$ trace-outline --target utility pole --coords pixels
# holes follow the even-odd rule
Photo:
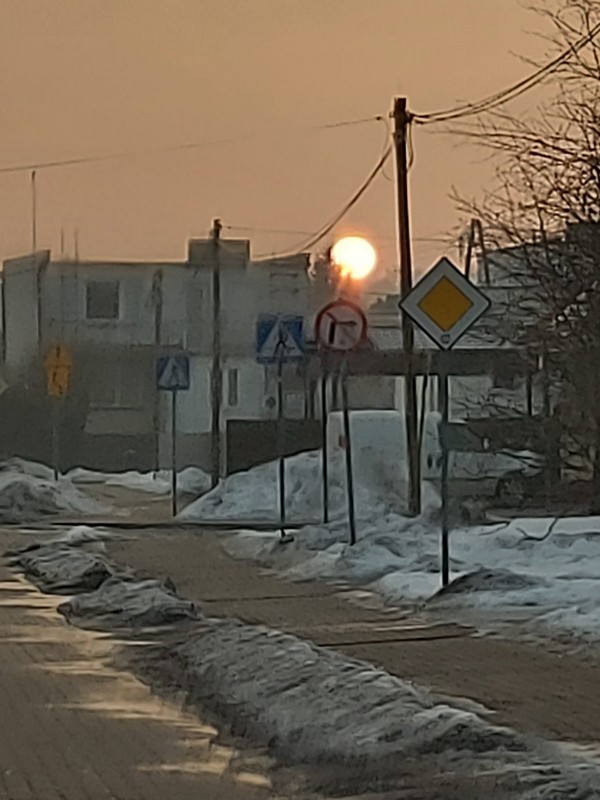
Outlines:
[[[408,139],[411,116],[407,109],[406,98],[401,97],[394,100],[394,141],[396,161],[396,171],[399,263],[400,269],[400,298],[404,298],[412,288],[412,261],[410,241],[409,205],[408,194]],[[407,449],[408,453],[408,510],[411,515],[418,515],[421,510],[421,483],[420,452],[418,427],[416,378],[411,357],[414,349],[414,328],[407,314],[402,313],[402,325],[403,347],[408,357],[407,369],[404,381],[405,390],[404,394]]]
[[[32,252],[35,253],[37,248],[37,198],[36,175],[36,171],[32,169],[31,176],[31,222],[32,244]]]
[[[210,233],[212,241],[212,308],[213,312],[212,325],[213,338],[212,345],[211,394],[212,423],[211,428],[211,487],[214,488],[218,485],[221,473],[221,422],[222,388],[221,341],[221,329],[220,238],[223,223],[218,219],[214,219],[212,228]]]

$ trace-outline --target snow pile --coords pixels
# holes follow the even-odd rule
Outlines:
[[[76,545],[97,545],[98,549],[104,550],[104,542],[114,538],[114,533],[99,527],[93,527],[86,525],[76,525],[68,528],[49,540],[53,543],[60,543],[73,546]]]
[[[501,748],[517,752],[526,747],[516,734],[489,725],[475,715],[435,703],[426,692],[379,669],[288,635],[260,626],[250,626],[240,622],[211,620],[204,630],[179,647],[177,654],[185,662],[195,695],[215,703],[224,711],[234,712],[237,723],[253,727],[258,738],[274,741],[278,749],[300,761],[365,759],[380,758],[396,753],[412,754],[437,749],[491,751]]]
[[[81,526],[46,544],[35,543],[5,554],[9,563],[22,569],[26,576],[44,591],[51,593],[76,595],[57,609],[68,619],[96,628],[114,628],[167,625],[185,619],[196,618],[195,605],[178,597],[174,586],[168,578],[162,581],[153,580],[135,581],[127,571],[120,571],[113,567],[99,554],[88,549],[97,545],[104,533]]]
[[[0,472],[0,522],[15,523],[31,521],[51,515],[62,514],[92,515],[105,512],[106,508],[99,503],[80,492],[70,481],[62,479],[57,482],[19,471],[10,469]]]
[[[401,764],[408,759],[421,759],[440,772],[450,769],[455,774],[474,776],[497,771],[497,788],[512,791],[508,796],[528,800],[557,797],[595,798],[600,771],[588,765],[567,764],[555,749],[531,741],[513,731],[490,724],[477,715],[437,701],[427,691],[395,677],[378,668],[280,632],[235,621],[208,620],[186,636],[186,641],[175,649],[174,657],[181,670],[177,682],[186,688],[194,702],[211,707],[229,722],[235,733],[249,736],[269,745],[284,759],[299,763],[320,762],[358,769],[360,782],[377,777],[391,764],[397,780],[402,773]]]
[[[23,459],[19,457],[12,457],[0,461],[0,472],[15,473],[22,474],[48,481],[54,481],[54,470],[48,466],[44,464]]]
[[[274,461],[225,478],[217,488],[186,507],[179,515],[179,519],[185,521],[236,520],[274,520],[278,518],[278,462]],[[320,515],[322,506],[322,473],[320,452],[315,451],[301,454],[285,459],[286,511],[287,520],[305,522]],[[401,510],[405,502],[405,482],[401,477],[395,482],[395,472],[389,470],[384,481],[371,472],[356,471],[355,476],[355,506],[358,519],[371,519],[392,509]],[[341,453],[331,453],[329,460],[329,507],[332,518],[343,518],[347,509],[344,461]],[[428,507],[434,508],[438,501],[434,491],[426,485]]]
[[[391,512],[372,522],[363,522],[358,527],[358,540],[354,547],[349,546],[347,525],[341,522],[325,525],[307,526],[294,533],[294,541],[281,547],[277,531],[259,534],[249,531],[241,531],[225,541],[225,547],[232,556],[254,560],[282,571],[285,576],[294,580],[318,579],[367,586],[393,604],[419,604],[430,599],[438,606],[470,608],[495,619],[519,615],[535,618],[536,625],[577,629],[578,634],[600,639],[600,517],[562,519],[555,522],[538,519],[518,519],[506,524],[457,528],[450,532],[451,577],[458,580],[440,594],[439,525],[431,518],[410,519]]]
[[[497,775],[497,787],[516,800],[547,800],[556,796],[592,800],[600,783],[600,771],[589,763],[568,761],[558,750],[489,723],[476,714],[440,702],[426,690],[392,676],[378,668],[280,632],[235,621],[202,618],[193,603],[180,599],[170,581],[138,581],[108,574],[95,590],[73,597],[58,607],[65,618],[80,625],[112,631],[184,623],[177,643],[170,635],[159,647],[162,676],[177,677],[176,685],[186,691],[192,701],[204,704],[223,716],[235,731],[269,744],[278,754],[296,763],[321,762],[356,768],[362,781],[378,780],[385,768],[390,780],[402,780],[402,759],[434,769],[437,776],[449,769],[457,776]],[[20,553],[19,560],[24,569],[54,590],[66,589],[68,580],[77,590],[93,573],[93,564],[107,564],[82,548],[56,543]]]
[[[171,472],[166,470],[143,473],[135,471],[130,471],[122,473],[106,473],[79,468],[75,468],[69,472],[67,477],[75,484],[104,484],[110,486],[119,486],[129,489],[146,492],[151,494],[166,495],[170,493],[172,487]],[[200,495],[209,489],[211,481],[209,475],[198,467],[189,466],[178,472],[178,493],[183,494]]]
[[[44,591],[61,594],[92,591],[98,587],[114,573],[103,558],[80,548],[73,548],[60,543],[29,547],[10,558],[10,562],[21,567],[26,575]]]
[[[196,617],[196,608],[194,604],[178,597],[175,588],[169,579],[163,580],[125,581],[118,577],[113,577],[102,583],[95,591],[79,595],[60,605],[58,611],[70,621],[75,621],[81,625],[88,625],[95,628],[112,628],[158,626],[167,625]]]

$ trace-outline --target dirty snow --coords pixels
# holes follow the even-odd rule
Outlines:
[[[576,629],[577,635],[600,641],[600,517],[567,518],[556,521],[537,519],[518,519],[506,524],[456,528],[450,534],[452,579],[459,579],[440,595],[439,554],[440,527],[434,516],[411,519],[392,513],[359,524],[357,544],[352,547],[347,544],[347,527],[345,522],[308,526],[294,532],[294,541],[282,547],[277,531],[262,533],[241,531],[224,542],[230,555],[255,560],[281,570],[285,577],[294,580],[317,578],[329,581],[366,586],[395,605],[419,605],[427,601],[439,608],[467,608],[494,618],[533,619],[539,627]]]
[[[239,520],[254,520],[265,521],[278,519],[278,462],[274,461],[226,477],[218,487],[189,505],[178,516],[181,521]],[[285,458],[286,492],[286,515],[288,522],[306,522],[319,518],[322,504],[321,453],[314,451]],[[356,512],[358,519],[369,519],[394,509],[401,510],[405,505],[406,484],[401,477],[396,481],[394,472],[388,471],[386,478],[366,470],[355,476]],[[331,453],[329,457],[329,506],[331,517],[341,519],[346,515],[346,487],[343,457],[341,453]],[[424,484],[427,506],[433,508],[438,505],[437,494],[428,484]]]
[[[95,591],[77,595],[59,606],[58,611],[69,620],[85,626],[108,628],[137,627],[166,625],[196,617],[196,606],[192,603],[179,598],[172,583],[168,580],[125,581],[118,577],[111,577],[100,585]]]
[[[600,779],[600,769],[582,758],[570,759],[557,748],[492,724],[474,712],[440,701],[423,688],[401,680],[373,666],[280,632],[235,621],[202,618],[194,605],[178,597],[171,581],[139,581],[110,574],[95,590],[77,594],[58,608],[70,622],[110,630],[184,623],[178,639],[168,638],[159,646],[161,668],[166,679],[177,673],[176,685],[195,702],[207,705],[228,722],[233,730],[267,744],[281,756],[296,763],[308,762],[359,766],[362,780],[379,779],[385,768],[391,779],[400,780],[402,759],[410,759],[442,774],[449,769],[455,774],[475,777],[495,772],[498,788],[515,800],[542,800],[554,797],[594,800]],[[56,582],[86,577],[88,561],[85,546],[74,547],[55,543],[21,555],[20,564],[32,575]]]
[[[129,570],[116,568],[106,560],[98,549],[109,534],[79,525],[47,543],[36,542],[5,554],[8,563],[21,569],[27,577],[44,591],[57,594],[76,595],[57,609],[69,620],[76,620],[80,625],[95,628],[158,626],[196,617],[196,605],[178,597],[170,579],[159,580],[135,580]]]
[[[372,415],[356,412],[355,429],[357,448],[354,471],[356,488],[357,544],[349,546],[343,449],[334,447],[340,422],[333,414],[329,426],[330,523],[326,525],[311,521],[320,518],[322,506],[321,453],[313,451],[285,459],[287,522],[303,526],[293,532],[294,541],[281,547],[278,531],[263,534],[241,530],[225,544],[232,556],[254,560],[279,569],[291,580],[322,579],[333,582],[367,586],[392,604],[420,605],[428,601],[441,607],[466,608],[496,620],[533,618],[537,627],[575,629],[578,635],[600,640],[600,517],[552,519],[522,518],[502,525],[455,526],[450,535],[452,578],[471,575],[437,597],[440,586],[440,535],[438,495],[429,480],[423,482],[424,513],[417,519],[405,517],[406,482],[394,454],[401,445],[403,435],[394,412],[376,415],[381,425],[374,427],[394,444],[392,449],[367,434],[373,429]],[[225,478],[218,487],[189,505],[178,515],[180,520],[208,522],[214,520],[275,522],[277,518],[277,461]],[[425,429],[424,456],[435,454],[438,443],[435,433],[436,415],[431,414]],[[521,453],[518,460],[526,473],[540,466],[533,453]],[[496,457],[497,467],[510,468],[512,456]]]
[[[52,468],[44,464],[23,459],[19,457],[12,457],[0,461],[0,472],[4,472],[24,474],[36,478],[49,481],[54,481],[54,472]]]
[[[136,471],[130,471],[122,473],[107,473],[79,468],[75,468],[68,473],[67,477],[75,484],[96,484],[100,483],[110,486],[116,486],[161,495],[170,494],[172,485],[171,471],[165,470],[143,473]],[[199,495],[207,491],[210,486],[210,476],[198,467],[189,466],[178,472],[178,493],[183,494]]]
[[[43,590],[51,593],[66,594],[73,592],[86,592],[96,589],[114,573],[103,557],[80,548],[75,548],[62,544],[48,544],[27,548],[19,554],[9,555],[9,563],[20,566],[24,573]]]
[[[0,471],[0,522],[15,523],[31,521],[56,514],[91,515],[106,512],[106,507],[85,495],[67,479],[54,480],[38,477],[29,473],[8,469]]]
[[[380,779],[386,770],[401,780],[403,760],[426,763],[431,771],[476,776],[494,771],[497,775],[496,789],[507,791],[503,796],[523,800],[568,797],[590,800],[596,798],[600,769],[584,761],[569,761],[558,749],[492,724],[474,713],[440,701],[423,688],[393,676],[379,668],[275,630],[228,620],[207,620],[186,633],[185,641],[170,654],[179,666],[178,684],[188,691],[192,700],[218,711],[238,734],[248,735],[271,747],[288,762],[340,764],[346,769],[358,768],[354,790],[363,782]]]

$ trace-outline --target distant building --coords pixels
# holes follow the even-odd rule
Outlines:
[[[182,462],[208,467],[211,412],[210,384],[212,341],[212,270],[215,250],[212,239],[191,239],[186,261],[149,263],[53,260],[48,250],[3,262],[2,289],[4,371],[9,388],[1,397],[6,433],[20,426],[16,442],[29,440],[28,450],[34,455],[37,448],[47,452],[49,406],[45,396],[43,356],[54,343],[65,343],[73,353],[72,389],[64,404],[64,467],[79,463],[100,468],[150,468],[168,463],[169,397],[155,390],[155,363],[158,355],[184,351],[191,357],[191,390],[179,394],[180,453]],[[310,276],[308,255],[254,262],[250,258],[250,243],[245,240],[221,240],[219,247],[221,282],[221,325],[223,385],[223,430],[229,419],[267,420],[273,418],[274,374],[255,361],[255,325],[258,314],[274,312],[304,315],[309,321],[331,296],[331,286]],[[286,370],[285,416],[300,419],[314,415],[314,403],[301,372],[292,367]]]

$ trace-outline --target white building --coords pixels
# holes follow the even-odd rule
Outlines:
[[[332,294],[329,284],[310,278],[308,255],[252,263],[248,240],[220,240],[217,251],[213,240],[190,240],[186,261],[145,263],[53,260],[49,251],[4,261],[2,288],[3,331],[2,344],[6,377],[14,397],[25,397],[36,419],[47,420],[43,365],[44,356],[53,344],[64,343],[73,353],[71,393],[64,403],[63,428],[68,447],[80,460],[99,467],[148,468],[167,461],[169,397],[155,389],[155,366],[158,355],[185,351],[190,357],[191,389],[178,395],[181,461],[207,466],[211,422],[212,282],[214,260],[218,252],[221,281],[221,332],[223,384],[223,428],[228,419],[264,420],[273,417],[274,374],[255,360],[255,329],[257,317],[265,313],[300,314],[310,321]],[[286,368],[285,416],[301,418],[309,415],[308,391],[303,378],[293,367]],[[19,401],[5,411],[5,423],[28,427],[18,419]],[[34,441],[44,437],[36,421],[29,425]],[[69,430],[69,420],[79,417],[78,429]],[[121,462],[113,463],[116,450],[122,454]]]

